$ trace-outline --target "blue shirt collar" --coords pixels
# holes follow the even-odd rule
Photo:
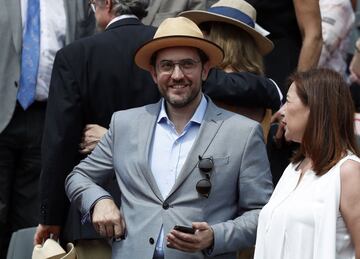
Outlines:
[[[202,97],[200,103],[197,108],[195,112],[190,120],[187,124],[188,125],[192,122],[200,125],[204,117],[206,111],[207,105],[208,102],[203,94],[202,93]],[[165,106],[165,102],[164,98],[162,98],[161,103],[161,108],[160,112],[158,116],[157,123],[161,123],[166,121],[169,122],[170,122],[170,120],[166,112]],[[185,129],[187,127],[186,125]]]

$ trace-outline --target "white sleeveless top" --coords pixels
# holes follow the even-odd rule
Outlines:
[[[351,159],[360,162],[360,160],[357,156],[349,154],[341,160],[323,176],[316,176],[314,172],[310,170],[305,173],[297,188],[296,186],[300,176],[300,172],[295,170],[298,164],[291,164],[286,168],[271,197],[267,205],[264,206],[259,216],[255,254],[255,259],[355,259],[355,253],[350,236],[339,210],[340,198],[340,167],[346,160]]]

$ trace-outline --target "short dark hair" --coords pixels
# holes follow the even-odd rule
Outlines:
[[[308,120],[299,150],[295,154],[292,160],[295,163],[299,162],[306,156],[310,157],[313,163],[313,170],[318,175],[323,175],[330,169],[343,157],[350,151],[359,156],[359,151],[355,140],[354,123],[354,106],[351,97],[350,91],[348,86],[340,74],[330,69],[313,69],[306,72],[298,72],[292,75],[290,79],[295,85],[296,92],[303,104],[308,107],[310,111]]]

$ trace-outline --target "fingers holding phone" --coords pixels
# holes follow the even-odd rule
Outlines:
[[[214,236],[212,228],[205,222],[193,222],[192,227],[182,226],[176,225],[170,232],[167,236],[167,246],[170,248],[176,249],[187,252],[195,252],[203,250],[203,249],[211,247],[213,243]]]
[[[188,227],[179,225],[175,225],[174,227],[174,231],[175,230],[185,233],[191,234],[195,234],[195,229],[191,227]]]

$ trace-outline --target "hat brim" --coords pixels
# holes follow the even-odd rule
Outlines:
[[[198,25],[205,22],[222,22],[231,24],[240,28],[246,31],[254,40],[261,54],[265,55],[272,51],[274,47],[272,41],[267,38],[253,28],[242,22],[236,19],[228,17],[224,15],[217,14],[206,11],[198,10],[191,11],[184,11],[178,15],[188,18],[194,22]]]
[[[218,45],[207,40],[189,36],[184,36],[178,35],[176,36],[170,36],[158,38],[151,40],[144,44],[136,51],[135,58],[135,63],[141,68],[150,71],[152,66],[150,63],[150,60],[153,54],[162,49],[174,47],[192,47],[200,49],[207,55],[209,59],[210,67],[214,67],[222,62],[224,55],[223,51]]]

